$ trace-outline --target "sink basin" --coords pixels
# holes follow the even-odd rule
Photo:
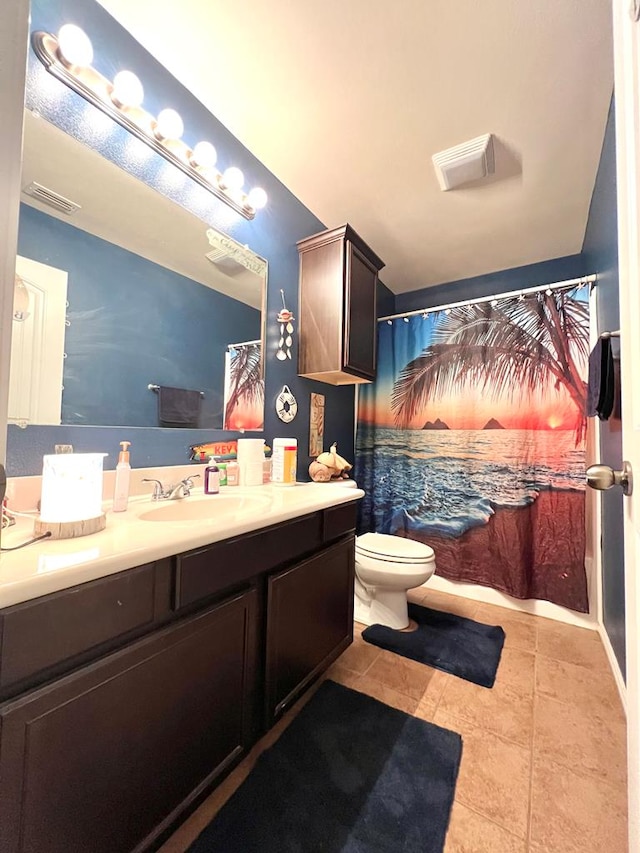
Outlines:
[[[170,501],[154,507],[140,514],[139,518],[144,521],[167,522],[198,522],[215,521],[225,518],[252,515],[256,515],[263,511],[269,503],[268,498],[249,495],[214,495],[210,496],[193,497],[175,501]]]

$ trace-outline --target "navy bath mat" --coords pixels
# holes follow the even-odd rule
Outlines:
[[[470,619],[409,603],[408,608],[410,618],[418,622],[418,630],[411,632],[395,630],[381,625],[368,626],[362,633],[363,639],[374,645],[488,688],[493,686],[505,638],[504,630],[500,627],[483,624]]]
[[[426,722],[331,681],[325,682],[271,748],[262,754],[248,777],[189,849],[188,853],[415,853],[442,853],[444,846],[463,744],[458,734]]]

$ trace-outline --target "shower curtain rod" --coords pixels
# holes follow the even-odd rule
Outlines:
[[[390,315],[378,318],[378,322],[385,321],[439,311],[445,309],[491,301],[495,299],[509,298],[523,294],[533,293],[547,290],[563,289],[578,285],[595,284],[597,280],[597,275],[590,275],[564,281],[531,287],[474,299],[458,301],[453,303],[443,304],[422,309]]]

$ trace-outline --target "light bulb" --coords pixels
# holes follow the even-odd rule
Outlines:
[[[255,187],[249,192],[247,200],[249,204],[253,209],[258,210],[263,208],[266,206],[268,198],[266,193],[261,187]]]
[[[183,122],[179,114],[174,109],[164,109],[159,114],[156,122],[155,129],[156,136],[161,139],[180,139],[184,130]]]
[[[228,167],[225,171],[222,176],[221,184],[224,189],[228,189],[234,191],[240,190],[244,182],[244,176],[241,170],[236,167]]]
[[[216,149],[212,144],[206,141],[200,141],[195,146],[190,157],[191,162],[194,166],[211,167],[216,163],[217,155]]]
[[[111,97],[113,101],[117,106],[124,107],[139,107],[143,101],[144,91],[142,84],[136,75],[132,72],[124,70],[117,73],[114,79]]]
[[[59,54],[65,65],[72,66],[77,66],[81,67],[90,66],[93,59],[93,48],[90,40],[81,28],[73,24],[65,24],[60,29],[58,33],[58,48]]]

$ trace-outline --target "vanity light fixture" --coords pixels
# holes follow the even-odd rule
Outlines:
[[[251,206],[256,210],[262,209],[266,206],[268,198],[266,193],[261,187],[255,187],[248,193],[248,200]]]
[[[93,48],[90,40],[81,28],[73,24],[65,24],[61,28],[58,34],[58,55],[67,68],[79,67],[77,68],[89,67],[93,59]]]
[[[103,112],[245,218],[251,220],[267,202],[267,193],[259,186],[247,192],[242,189],[244,177],[240,169],[232,166],[221,172],[215,166],[217,157],[215,147],[207,141],[200,141],[192,148],[182,140],[184,129],[182,118],[174,109],[164,108],[156,118],[141,107],[144,94],[143,84],[132,71],[123,70],[117,74],[112,82],[92,67],[93,49],[90,40],[83,30],[73,24],[64,24],[56,36],[42,31],[33,32],[31,40],[34,52],[47,71]]]
[[[195,167],[211,168],[215,165],[217,158],[217,153],[215,147],[210,143],[206,141],[201,141],[196,144],[191,152],[190,159],[191,164]]]
[[[144,95],[144,90],[142,84],[138,78],[134,73],[127,70],[124,70],[117,73],[113,82],[113,88],[111,94],[111,99],[116,106],[121,108],[132,107],[139,107],[142,103]]]
[[[181,117],[175,110],[169,108],[161,110],[154,124],[154,135],[161,141],[166,139],[179,140],[184,132],[184,125]]]

